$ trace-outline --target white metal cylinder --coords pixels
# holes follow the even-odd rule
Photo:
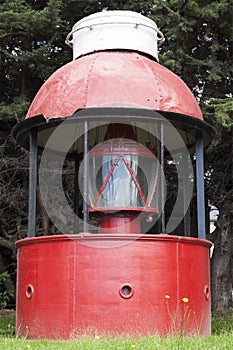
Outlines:
[[[158,41],[163,41],[164,38],[154,21],[138,13],[131,11],[123,11],[117,10],[115,11],[105,11],[93,14],[84,18],[76,23],[66,38],[66,42],[69,46],[73,46],[73,59],[75,59],[86,54],[97,51],[118,49],[125,50],[131,50],[141,52],[149,55],[153,57],[158,61]],[[70,39],[72,35],[72,41]]]

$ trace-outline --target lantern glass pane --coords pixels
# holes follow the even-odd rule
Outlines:
[[[157,163],[156,158],[142,156],[123,154],[125,155],[111,154],[112,155],[100,156],[89,159],[89,195],[91,207],[95,210],[109,211],[114,210],[142,210],[156,207],[155,198],[157,175]]]

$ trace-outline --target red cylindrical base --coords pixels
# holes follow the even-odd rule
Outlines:
[[[209,255],[210,242],[198,239],[164,235],[94,235],[85,234],[67,237],[63,236],[50,236],[25,239],[18,242],[18,267],[16,320],[17,334],[34,339],[39,338],[65,339],[86,334],[105,336],[110,335],[162,335],[171,333],[188,335],[192,334],[209,335],[211,331],[210,308]]]
[[[141,223],[139,219],[137,217],[137,212],[134,216],[133,212],[132,214],[128,215],[129,216],[117,214],[111,215],[105,215],[101,217],[101,222],[100,229],[101,233],[105,233],[105,232],[109,233],[120,234],[124,231],[124,234],[139,234],[141,231]]]

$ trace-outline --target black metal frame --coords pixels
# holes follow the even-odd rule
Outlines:
[[[197,197],[197,211],[198,233],[198,238],[203,239],[207,238],[206,237],[206,233],[205,214],[205,204],[204,183],[204,156],[203,139],[201,134],[197,132],[196,145],[196,175]]]
[[[187,194],[186,196],[187,190],[187,179],[189,176],[190,175],[189,168],[188,156],[187,151],[183,151],[182,154],[182,175],[183,195],[183,212],[184,220],[183,218],[184,228],[184,234],[186,237],[190,237],[191,236],[190,233],[191,228],[190,223],[190,203],[187,202]],[[187,208],[187,211],[185,211],[185,208]]]
[[[56,127],[66,120],[71,123],[83,122],[86,120],[90,121],[99,120],[109,120],[109,116],[111,116],[111,120],[119,123],[122,119],[129,118],[132,120],[139,120],[147,122],[159,122],[158,113],[162,115],[162,117],[167,119],[175,128],[179,128],[185,130],[189,133],[195,135],[197,131],[200,131],[203,135],[204,146],[207,146],[211,141],[214,134],[214,128],[206,122],[197,118],[172,112],[156,111],[137,108],[111,108],[108,107],[104,108],[88,108],[79,110],[69,117],[61,118],[52,118],[48,120],[44,116],[40,115],[29,118],[17,124],[12,130],[13,136],[20,145],[27,149],[29,148],[29,137],[28,139],[29,131],[36,126],[38,132],[47,128]]]
[[[30,133],[30,150],[29,181],[29,197],[28,218],[28,237],[35,237],[36,229],[36,201],[37,195],[36,197],[37,191],[37,160],[38,156],[37,135],[37,131],[35,130],[31,130]]]
[[[84,233],[88,232],[88,172],[89,174],[88,167],[88,121],[85,121],[84,124],[84,149],[83,160],[84,164],[83,185],[83,223],[84,223],[83,227],[83,231]]]
[[[37,181],[37,166],[38,150],[37,133],[42,129],[60,124],[65,118],[58,118],[47,123],[41,115],[22,122],[23,125],[17,126],[12,133],[17,140],[22,136],[21,144],[27,147],[27,136],[29,133],[30,157],[29,194],[28,227],[28,237],[35,237],[36,231],[36,203]],[[184,116],[177,114],[157,111],[164,116],[169,116],[168,120],[174,124],[174,126],[181,125],[183,120],[185,120],[184,130],[186,127],[192,129],[192,133],[196,132],[196,174],[197,196],[197,210],[198,232],[198,238],[205,239],[206,232],[205,219],[204,173],[203,154],[204,156],[204,145],[213,133],[213,127],[204,122],[195,118]],[[84,168],[83,191],[84,195],[83,202],[83,232],[88,232],[88,153],[89,149],[88,136],[88,126],[89,120],[96,120],[101,115],[105,120],[105,114],[101,108],[92,108],[79,111],[69,118],[71,123],[78,122],[84,122],[84,144],[83,142]],[[157,119],[156,122],[158,126],[158,141],[157,148],[160,165],[160,174],[164,173],[165,152],[164,145],[164,127],[162,119]],[[160,184],[159,188],[161,201],[160,206],[161,212],[161,216],[158,224],[159,228],[159,233],[166,233],[165,210],[164,211],[165,197],[165,179],[160,176]],[[153,121],[153,111],[147,111],[139,109],[130,109],[132,117],[131,120]],[[120,119],[125,119],[128,109],[118,108],[105,108],[106,118],[111,115],[113,122]],[[79,197],[79,192],[77,188],[78,178],[79,160],[75,158],[75,187],[74,210],[78,217]],[[188,162],[183,152],[182,162],[183,170],[183,190],[184,188],[183,201],[184,207],[187,207],[185,192],[185,181],[187,181],[187,176],[188,170],[187,166]],[[190,209],[184,214],[184,232],[185,236],[190,236]],[[77,233],[80,229],[78,220],[76,216],[74,227],[74,233]],[[204,134],[208,136],[204,141]]]
[[[74,163],[74,214],[75,212],[74,221],[74,234],[78,233],[79,231],[79,196],[80,192],[79,191],[79,187],[77,186],[78,182],[79,163],[79,158],[75,158]]]
[[[165,180],[164,169],[164,165],[165,157],[164,159],[165,154],[164,149],[164,127],[163,123],[159,123],[158,125],[157,146],[157,155],[159,163],[159,169],[158,174],[159,184],[158,188],[159,194],[158,194],[161,199],[159,202],[159,208],[158,208],[161,213],[161,214],[158,220],[158,232],[161,233],[166,233],[165,214]]]

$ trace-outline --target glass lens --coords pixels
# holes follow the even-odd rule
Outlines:
[[[116,208],[119,210],[143,208],[147,207],[152,204],[153,200],[151,200],[152,196],[154,197],[156,178],[157,180],[157,167],[156,158],[143,157],[134,155],[108,155],[106,156],[99,156],[90,159],[89,168],[89,194],[91,201],[91,206],[96,209],[101,208],[109,210]]]

